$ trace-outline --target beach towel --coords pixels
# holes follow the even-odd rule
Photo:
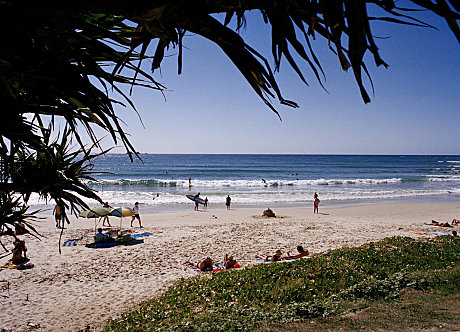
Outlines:
[[[416,231],[414,230],[406,230],[406,232],[409,232],[420,235],[428,235],[428,233]]]
[[[68,246],[68,247],[72,246],[76,246],[78,241],[82,240],[80,239],[73,239],[65,241],[62,245],[62,247],[64,247]]]
[[[256,258],[256,261],[262,263],[272,263],[272,261],[268,260],[269,261],[258,258]]]
[[[18,265],[15,264],[10,260],[8,261],[0,267],[0,272],[1,270],[10,269],[16,269],[21,270],[30,269],[34,267],[34,264],[30,263],[25,263]]]
[[[65,247],[76,246],[78,241],[82,240],[85,237],[89,234],[89,231],[86,231],[81,238],[77,239],[72,239],[65,241],[62,245],[62,247]]]
[[[16,269],[17,267],[17,265],[13,264],[10,260],[8,261],[4,264],[0,266],[0,272],[1,270],[10,269]]]
[[[152,233],[144,232],[145,233],[135,234],[131,235],[131,239],[134,239],[142,237],[146,237],[152,235]]]
[[[432,232],[432,234],[440,235],[441,236],[445,236],[449,235],[449,234],[441,232]]]

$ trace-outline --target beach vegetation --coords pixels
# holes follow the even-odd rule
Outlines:
[[[460,239],[449,236],[442,236],[437,238],[420,240],[404,237],[395,237],[357,247],[333,250],[304,259],[277,263],[255,265],[243,269],[204,274],[178,281],[159,297],[139,304],[136,310],[108,323],[105,331],[196,331],[274,330],[292,326],[308,326],[330,318],[336,319],[345,315],[355,314],[374,306],[398,305],[404,296],[414,290],[421,297],[424,293],[450,297],[457,308],[460,279]]]
[[[370,102],[370,97],[363,83],[362,74],[369,75],[364,59],[365,54],[371,55],[377,66],[388,66],[379,54],[371,29],[371,22],[379,21],[433,28],[431,25],[409,15],[406,8],[399,8],[394,1],[239,1],[118,1],[96,0],[88,2],[42,1],[39,6],[31,6],[30,2],[21,0],[0,1],[0,98],[2,105],[2,120],[0,124],[0,192],[3,201],[16,201],[18,206],[27,206],[31,192],[49,194],[51,198],[70,206],[73,213],[88,206],[69,192],[73,192],[85,198],[99,198],[89,187],[75,184],[83,178],[79,172],[70,172],[81,162],[90,163],[91,147],[100,148],[100,138],[107,133],[114,144],[122,144],[131,160],[136,153],[115,110],[115,105],[135,108],[131,95],[133,87],[142,87],[161,92],[166,88],[154,79],[151,73],[158,70],[169,49],[177,49],[178,73],[182,72],[182,57],[183,41],[187,32],[201,36],[220,47],[265,104],[278,115],[272,99],[289,107],[297,107],[296,103],[283,98],[274,75],[284,57],[303,82],[308,82],[296,59],[306,63],[315,79],[323,86],[324,73],[319,60],[312,49],[311,40],[321,38],[335,54],[342,69],[347,70],[351,67],[364,103]],[[71,149],[66,150],[69,155],[63,160],[67,165],[66,181],[59,181],[60,189],[49,193],[46,181],[32,181],[34,167],[49,167],[55,157],[52,137],[67,136],[80,152],[76,158]],[[271,39],[274,63],[273,69],[265,57],[245,42],[239,32],[245,25],[245,14],[249,11],[258,11],[262,21],[272,28]],[[455,2],[442,0],[435,3],[428,1],[408,1],[412,6],[429,11],[445,19],[456,38],[460,40],[459,9]],[[368,4],[381,11],[381,16],[367,14]],[[62,175],[62,168],[52,166],[55,180]],[[14,219],[0,219],[0,225],[6,225]],[[15,223],[28,218],[25,213]],[[86,146],[84,137],[91,142],[90,147]],[[410,15],[417,15],[410,7]],[[11,209],[7,215],[15,215]]]

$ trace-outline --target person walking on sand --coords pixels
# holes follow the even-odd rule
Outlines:
[[[144,228],[143,227],[141,223],[141,220],[139,212],[139,204],[140,203],[136,202],[133,208],[134,216],[132,216],[131,224],[131,228],[133,226],[133,222],[136,218],[138,219],[140,228]]]
[[[314,214],[316,213],[320,213],[318,212],[319,208],[319,205],[320,201],[318,197],[318,195],[315,191],[314,198]]]
[[[229,195],[228,195],[226,199],[226,205],[228,211],[230,208],[231,203],[231,199]]]
[[[201,193],[197,193],[194,197],[195,206],[194,211],[198,211],[200,209],[198,208],[199,204],[197,198],[199,198],[200,194]]]
[[[189,192],[191,189],[191,185],[192,187],[191,182],[191,178],[190,176],[188,181],[189,183]]]
[[[207,209],[208,203],[208,198],[206,197],[205,196],[204,205],[203,209]]]
[[[62,219],[62,215],[61,209],[59,205],[57,203],[54,208],[53,213],[55,217],[56,225],[57,228],[60,228],[61,223],[61,219],[62,221],[62,225],[64,225],[64,223]]]
[[[105,222],[107,222],[108,226],[111,227],[111,225],[109,221],[109,217],[107,214],[105,217],[104,215],[103,222],[103,226],[105,226]],[[105,202],[103,206],[103,207],[108,208],[110,208],[109,204],[107,203],[109,202]]]

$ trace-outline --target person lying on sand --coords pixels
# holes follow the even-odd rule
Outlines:
[[[226,269],[235,268],[240,266],[237,262],[237,261],[233,259],[233,256],[229,256],[228,254],[225,254],[224,259],[224,265]]]
[[[432,225],[442,227],[452,227],[448,222],[444,223],[440,223],[434,220],[432,220],[430,224],[428,223],[424,223],[427,225]]]
[[[271,256],[263,256],[257,255],[254,257],[261,259],[265,261],[269,261],[274,262],[279,261],[281,260],[281,256],[282,254],[281,250],[276,250],[276,252]]]
[[[291,255],[290,252],[287,252],[287,256],[282,259],[296,259],[304,257],[309,255],[309,251],[304,249],[301,245],[297,246],[297,250],[299,253],[295,255]]]
[[[455,219],[454,218],[451,224],[453,226],[459,226],[460,225],[460,221]]]
[[[211,258],[209,257],[207,257],[207,258],[195,264],[190,261],[185,262],[185,264],[198,268],[201,271],[213,271],[213,262]]]

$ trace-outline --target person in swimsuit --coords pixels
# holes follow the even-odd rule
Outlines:
[[[54,208],[53,213],[55,217],[56,225],[57,228],[60,228],[61,226],[62,215],[61,209],[59,205],[57,203]],[[64,225],[64,222],[62,222],[62,225]]]
[[[132,218],[131,223],[131,227],[133,226],[133,222],[136,218],[138,219],[140,228],[144,228],[143,227],[141,224],[141,220],[139,212],[139,204],[140,203],[136,202],[134,207],[133,208],[134,216]]]
[[[211,258],[209,257],[207,257],[207,258],[197,263],[196,264],[190,261],[185,262],[185,264],[189,265],[195,268],[195,267],[204,272],[209,271],[213,271],[213,262]]]
[[[304,249],[303,247],[299,245],[297,248],[298,254],[295,255],[291,255],[290,252],[287,252],[287,256],[284,258],[291,259],[296,259],[307,256],[309,255],[309,251]]]
[[[265,261],[269,261],[274,262],[279,261],[281,260],[281,256],[282,254],[281,250],[276,250],[276,252],[271,256],[265,256],[257,255],[254,257],[261,259]]]
[[[318,213],[320,200],[319,201],[318,195],[315,191],[314,198],[314,214],[317,213]]]

